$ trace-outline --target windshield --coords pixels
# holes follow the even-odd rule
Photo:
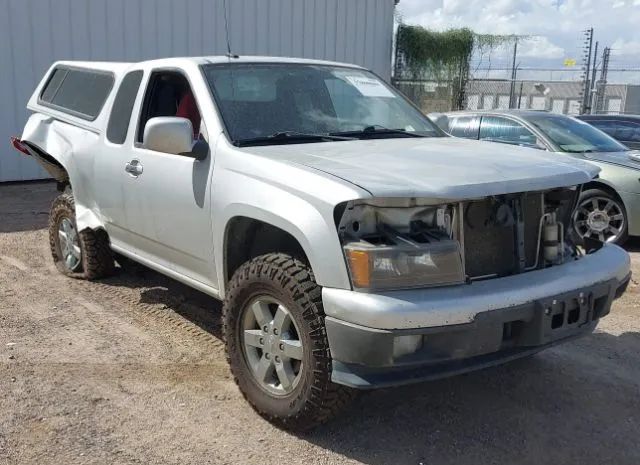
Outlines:
[[[204,74],[211,88],[232,141],[240,145],[251,145],[267,141],[274,144],[298,142],[319,142],[349,140],[356,138],[379,138],[433,136],[445,136],[440,130],[398,93],[371,73],[363,70],[344,67],[298,64],[247,64],[204,65]]]
[[[563,151],[573,153],[600,152],[617,152],[629,150],[624,146],[603,132],[584,122],[573,118],[563,116],[544,114],[538,116],[531,116],[526,119],[541,131]]]

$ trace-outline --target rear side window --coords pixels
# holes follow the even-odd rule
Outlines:
[[[57,67],[45,85],[41,93],[39,103],[69,114],[88,120],[94,120],[99,114],[112,88],[114,80],[113,75],[107,72],[67,67]]]
[[[478,139],[479,131],[478,118],[471,116],[466,116],[462,117],[453,118],[449,126],[449,133],[453,136],[463,138]]]
[[[536,146],[537,140],[535,135],[521,124],[515,121],[506,118],[489,116],[484,116],[482,120],[480,128],[480,139],[496,142],[528,146]]]
[[[143,71],[138,70],[130,72],[124,77],[116,95],[109,119],[107,130],[107,139],[114,144],[123,144],[126,139],[127,134],[133,108],[143,75]]]

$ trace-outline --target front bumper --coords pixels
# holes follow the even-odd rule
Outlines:
[[[383,294],[368,294],[325,288],[322,293],[326,316],[325,322],[333,360],[332,381],[360,389],[396,385],[448,376],[500,363],[536,352],[552,345],[593,331],[599,319],[609,313],[612,302],[623,293],[630,279],[630,264],[628,254],[618,246],[608,245],[594,253],[564,265],[514,276],[443,288],[391,292]]]

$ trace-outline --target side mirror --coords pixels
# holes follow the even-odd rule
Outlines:
[[[210,148],[205,140],[197,140],[194,144],[193,135],[193,127],[189,119],[178,117],[155,117],[148,120],[145,126],[143,138],[143,147],[146,149],[166,153],[189,156],[201,161],[207,157]]]
[[[194,158],[199,161],[203,161],[207,158],[209,151],[209,144],[203,139],[197,139],[193,145],[189,153],[182,153],[182,155],[190,156]]]

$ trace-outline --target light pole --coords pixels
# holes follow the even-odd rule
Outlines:
[[[509,108],[514,108],[515,104],[515,82],[517,74],[517,67],[516,63],[517,55],[518,37],[515,37],[514,44],[512,66],[511,80],[510,91],[509,104]]]

